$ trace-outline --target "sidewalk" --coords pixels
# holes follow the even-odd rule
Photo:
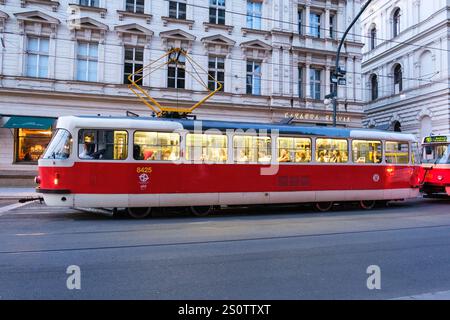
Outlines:
[[[39,195],[35,192],[35,188],[25,187],[10,187],[12,188],[4,187],[0,187],[0,200],[18,200],[24,198],[32,197],[36,197]]]

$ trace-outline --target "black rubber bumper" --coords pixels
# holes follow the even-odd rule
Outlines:
[[[36,191],[37,193],[50,194],[69,194],[71,193],[70,190],[66,189],[43,189],[38,187],[37,189],[36,187]]]

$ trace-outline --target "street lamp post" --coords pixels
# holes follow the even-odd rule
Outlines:
[[[356,17],[354,19],[348,27],[344,33],[340,41],[337,52],[335,64],[334,78],[338,81],[339,77],[342,77],[343,73],[339,66],[340,54],[343,44],[347,35],[353,26],[372,1],[373,0],[367,0]],[[333,92],[329,96],[333,102],[333,127],[336,127],[337,111],[337,100],[338,86],[338,82],[335,82],[335,84],[333,87]]]

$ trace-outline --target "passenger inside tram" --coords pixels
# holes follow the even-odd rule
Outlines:
[[[288,150],[283,148],[283,149],[280,150],[280,156],[278,158],[278,162],[290,162],[290,158]]]

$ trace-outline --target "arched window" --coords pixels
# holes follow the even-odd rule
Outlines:
[[[394,94],[397,94],[403,91],[402,83],[402,68],[400,64],[397,64],[394,68]]]
[[[377,30],[375,25],[374,24],[370,30],[370,50],[373,50],[376,46]]]
[[[396,8],[393,14],[393,37],[395,37],[399,35],[400,31],[400,22],[401,12],[399,8]]]
[[[377,75],[373,74],[370,79],[371,87],[371,99],[372,101],[378,99],[378,80]]]

